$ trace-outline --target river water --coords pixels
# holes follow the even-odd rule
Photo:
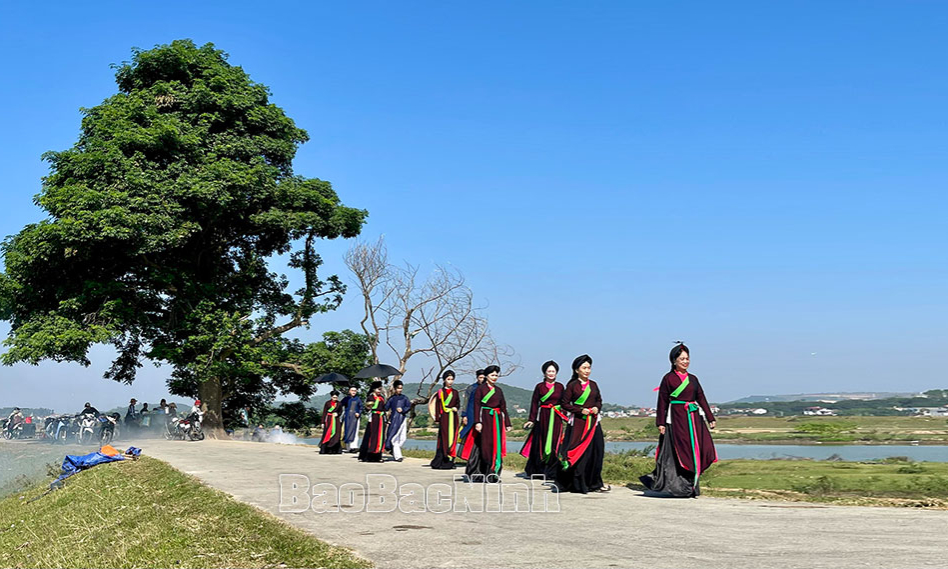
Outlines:
[[[876,445],[762,445],[740,444],[716,444],[719,459],[775,459],[800,458],[823,460],[833,457],[845,461],[868,461],[897,456],[908,457],[912,461],[948,462],[948,446]],[[656,444],[645,442],[606,442],[605,447],[606,452],[620,453],[630,450],[641,450]],[[436,450],[437,441],[409,439],[403,447],[407,449]],[[509,452],[518,452],[523,442],[510,440],[508,447]],[[299,442],[307,444],[318,444],[318,439],[300,439]]]

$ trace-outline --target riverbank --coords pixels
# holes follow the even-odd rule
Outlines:
[[[136,461],[126,461],[100,465],[68,479],[64,487],[44,496],[49,480],[0,500],[0,518],[6,522],[0,533],[0,567],[231,567],[248,568],[277,567],[368,567],[372,565],[345,549],[329,545],[251,506],[243,504],[152,458],[143,457]]]

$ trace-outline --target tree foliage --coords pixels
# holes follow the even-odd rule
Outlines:
[[[243,69],[228,63],[226,54],[209,44],[199,47],[186,39],[149,50],[134,50],[132,61],[117,66],[118,92],[96,107],[84,110],[79,140],[71,149],[44,154],[51,168],[35,201],[49,216],[4,241],[5,272],[0,279],[0,316],[12,323],[3,362],[69,361],[89,365],[88,352],[92,344],[112,343],[118,354],[104,376],[130,384],[145,359],[173,365],[172,393],[192,396],[196,385],[219,419],[223,379],[249,392],[269,381],[280,391],[306,393],[305,375],[289,381],[285,358],[303,358],[308,349],[282,336],[291,329],[308,325],[309,317],[338,307],[345,287],[336,276],[320,279],[316,240],[356,236],[368,212],[344,206],[328,181],[294,175],[291,164],[298,146],[309,138],[270,98],[268,87],[252,81]],[[291,291],[288,277],[271,270],[270,265],[278,255],[287,255],[289,268],[302,272],[304,286]]]

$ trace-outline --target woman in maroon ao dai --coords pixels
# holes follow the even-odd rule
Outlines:
[[[480,461],[466,472],[471,480],[478,482],[499,482],[503,464],[503,459],[506,454],[506,434],[512,428],[503,391],[496,384],[500,371],[499,366],[492,365],[485,368],[486,380],[474,392],[474,415],[476,423],[474,429],[479,433]]]
[[[333,389],[330,399],[324,404],[323,413],[323,435],[320,442],[320,454],[341,454],[341,442],[340,440],[342,431],[340,418],[341,410],[341,406],[338,398],[339,392]]]
[[[575,359],[572,366],[573,374],[571,380],[567,383],[560,405],[572,415],[559,452],[562,467],[557,479],[557,488],[561,491],[582,493],[595,492],[607,492],[612,488],[603,482],[601,474],[604,456],[604,438],[600,422],[600,413],[602,405],[601,393],[596,382],[590,379],[592,363],[592,358],[586,354]]]
[[[697,497],[700,493],[699,482],[701,474],[718,459],[709,428],[715,427],[715,419],[697,377],[687,371],[690,364],[690,351],[684,344],[678,343],[669,354],[673,369],[663,377],[659,390],[656,421],[660,434],[655,471],[639,478],[649,490],[669,494],[676,497]],[[699,411],[704,412],[704,419]]]
[[[453,388],[455,373],[451,370],[447,370],[443,375],[443,387],[433,397],[428,407],[433,410],[432,416],[438,426],[438,440],[436,454],[429,466],[433,469],[456,469],[455,461],[457,454],[457,445],[461,424],[458,411],[460,406],[460,393]]]
[[[520,452],[521,455],[528,459],[524,470],[527,477],[542,476],[551,483],[555,479],[560,465],[558,457],[558,453],[568,417],[560,405],[564,389],[563,385],[556,381],[556,376],[559,370],[558,364],[552,360],[543,364],[544,380],[536,385],[532,397],[529,419],[525,426],[531,430]]]
[[[358,460],[365,462],[382,462],[382,452],[384,448],[385,434],[385,399],[381,394],[382,382],[376,381],[371,384],[371,393],[366,399],[363,411],[370,419],[359,451]]]

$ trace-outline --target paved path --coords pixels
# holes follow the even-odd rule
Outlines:
[[[340,513],[280,512],[280,474],[306,475],[310,484],[366,484],[366,474],[391,474],[400,483],[452,484],[453,471],[431,471],[421,459],[405,459],[403,463],[362,464],[352,455],[319,455],[314,447],[209,440],[197,442],[140,441],[145,454],[156,457],[245,502],[266,510],[332,544],[350,547],[381,567],[677,567],[706,569],[740,567],[948,567],[948,512],[907,509],[829,506],[811,504],[714,499],[668,499],[644,497],[640,492],[616,487],[611,494],[555,496],[541,488],[535,497],[559,498],[559,512],[449,513],[358,512],[364,492],[354,492],[356,507],[341,508]],[[481,486],[461,484],[455,499],[466,498],[470,506],[482,505]],[[369,505],[379,506],[378,492],[369,492]],[[511,476],[503,482],[521,481]]]

